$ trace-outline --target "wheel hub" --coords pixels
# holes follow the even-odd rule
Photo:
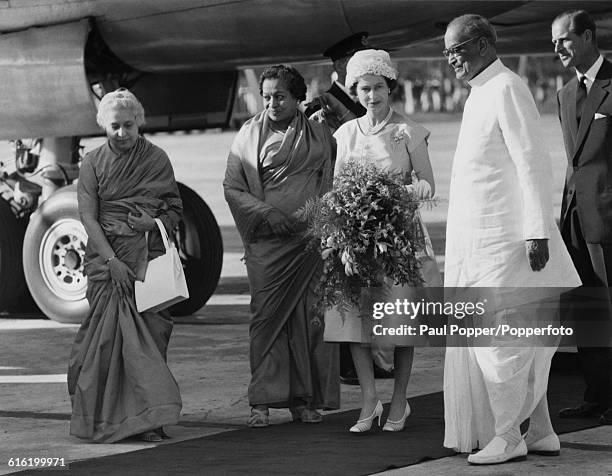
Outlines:
[[[83,226],[78,220],[71,218],[66,218],[57,221],[48,229],[42,239],[39,256],[39,262],[43,279],[50,290],[63,300],[78,301],[85,297],[87,282],[83,267],[87,240],[87,235]]]

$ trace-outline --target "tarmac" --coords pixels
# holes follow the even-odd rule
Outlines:
[[[77,326],[60,324],[34,316],[0,319],[0,454],[0,475],[12,473],[26,468],[8,465],[12,458],[64,458],[66,463],[153,447],[157,444],[128,440],[114,444],[91,444],[69,436],[70,404],[66,388],[66,371],[68,356]],[[192,316],[177,319],[169,351],[169,365],[179,383],[183,399],[183,412],[179,424],[168,429],[172,438],[161,445],[244,428],[250,411],[246,397],[249,378],[248,351],[248,290],[245,286],[245,272],[240,260],[241,253],[230,252],[225,254],[224,268],[218,292],[202,310]],[[608,426],[561,435],[562,451],[559,457],[530,456],[526,461],[495,466],[480,467],[468,466],[465,454],[444,458],[378,474],[393,475],[460,475],[464,474],[501,475],[612,475],[612,429]],[[408,390],[408,398],[440,391],[442,387],[444,349],[438,348],[417,348],[413,373]],[[342,385],[342,411],[359,407],[359,387]],[[382,402],[390,401],[392,380],[378,380],[377,385]],[[272,424],[283,424],[291,421],[287,411],[271,410]],[[201,474],[215,474],[214,468],[202,468]],[[119,467],[116,474],[122,474]]]
[[[38,315],[0,317],[0,475],[13,473],[27,468],[8,465],[12,458],[64,458],[65,463],[138,450],[245,428],[250,410],[247,399],[247,388],[250,377],[248,355],[248,287],[241,249],[229,212],[225,208],[221,187],[226,154],[232,134],[193,136],[189,145],[183,136],[156,136],[155,140],[176,159],[174,163],[177,178],[197,190],[212,208],[222,229],[225,249],[222,277],[216,292],[206,306],[192,316],[176,319],[168,357],[169,365],[179,384],[183,400],[183,410],[179,424],[168,428],[172,439],[159,443],[144,443],[134,439],[112,444],[92,444],[69,436],[70,403],[65,382],[68,357],[77,326],[57,324]],[[561,435],[562,451],[559,457],[529,456],[526,461],[486,467],[468,466],[465,455],[456,455],[378,474],[399,475],[595,475],[612,476],[612,428],[603,426]],[[442,391],[444,348],[417,348],[407,396],[411,398]],[[427,124],[436,137],[431,149],[441,195],[445,196],[449,175],[450,151],[455,145],[457,124]],[[433,221],[429,229],[440,266],[443,265],[443,243],[445,208],[443,203],[435,210],[424,213],[425,222]],[[342,411],[359,408],[360,394],[358,387],[341,385]],[[392,390],[392,380],[377,380],[377,387],[381,401],[389,402]],[[271,409],[271,424],[284,424],[290,421],[288,411]],[[208,152],[208,167],[194,167],[192,157],[197,149]],[[213,468],[201,468],[196,474],[220,474]],[[160,474],[173,474],[170,461],[168,468],[160,468]],[[552,146],[562,147],[562,142],[551,135]],[[576,388],[576,400],[580,399],[582,388]],[[324,466],[326,455],[316,455]],[[562,185],[562,168],[557,182]],[[549,119],[550,124],[556,124],[556,118]],[[113,474],[122,475],[121,467]],[[410,418],[405,431],[410,431]]]

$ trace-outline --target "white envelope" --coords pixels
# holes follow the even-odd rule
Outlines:
[[[606,114],[595,113],[594,118],[594,120],[610,117],[611,116],[604,115]]]

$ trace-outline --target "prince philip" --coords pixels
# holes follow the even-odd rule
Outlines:
[[[567,307],[567,317],[574,321],[580,366],[586,381],[584,401],[578,406],[561,410],[559,416],[565,418],[598,417],[601,424],[612,424],[612,351],[610,347],[612,320],[611,292],[612,275],[612,65],[599,52],[597,45],[596,26],[588,13],[582,10],[566,11],[556,17],[552,24],[552,41],[557,55],[565,67],[575,69],[576,76],[558,92],[559,114],[568,161],[560,224],[563,238],[584,286],[570,297]]]

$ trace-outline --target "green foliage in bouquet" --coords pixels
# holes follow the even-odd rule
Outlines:
[[[361,288],[381,286],[386,277],[395,284],[419,286],[422,282],[417,254],[425,248],[424,238],[417,212],[419,203],[405,187],[401,176],[383,171],[374,165],[360,162],[348,162],[334,180],[334,189],[320,198],[309,200],[301,211],[301,219],[308,221],[307,235],[311,238],[310,246],[319,250],[324,262],[323,273],[317,288],[321,307],[338,306],[343,313],[352,305],[359,306]]]

